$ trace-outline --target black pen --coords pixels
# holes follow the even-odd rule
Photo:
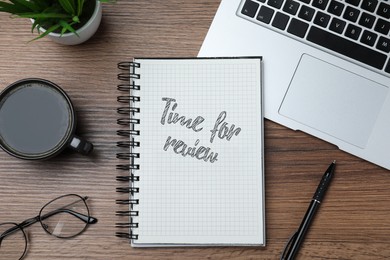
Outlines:
[[[290,240],[287,244],[281,257],[281,260],[294,260],[296,255],[298,252],[307,231],[323,198],[332,178],[335,167],[335,161],[333,161],[328,168],[324,174],[320,182],[303,219],[300,226],[297,231],[290,239]]]

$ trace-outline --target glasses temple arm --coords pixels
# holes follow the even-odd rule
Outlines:
[[[40,217],[41,220],[44,220],[54,215],[61,213],[67,213],[72,215],[76,217],[82,221],[88,224],[94,224],[98,222],[97,218],[80,213],[69,209],[63,208],[62,208],[55,210],[51,211]]]
[[[30,218],[24,221],[19,224],[15,224],[15,226],[7,230],[0,235],[0,245],[2,241],[5,237],[6,237],[16,232],[20,229],[22,230],[24,228],[29,227],[29,226],[38,222],[39,222],[39,216],[35,216],[37,217]]]
[[[97,223],[98,219],[91,216],[87,216],[81,213],[67,209],[67,207],[69,207],[81,201],[86,201],[90,197],[86,196],[77,200],[62,207],[58,209],[47,213],[43,216],[41,216],[41,220],[45,219],[49,217],[62,212],[66,212],[73,215],[78,218],[84,222],[88,224],[93,224]]]

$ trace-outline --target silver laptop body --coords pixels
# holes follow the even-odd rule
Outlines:
[[[385,36],[379,35],[373,45],[362,49],[353,43],[342,46],[332,34],[323,32],[317,12],[325,13],[320,9],[311,7],[316,12],[311,22],[299,17],[281,23],[268,19],[267,24],[261,19],[267,19],[268,9],[253,11],[244,9],[247,0],[222,0],[219,8],[199,53],[199,57],[230,56],[264,56],[264,99],[265,117],[295,130],[300,130],[332,143],[341,149],[390,170],[390,98],[388,92],[390,84],[390,64],[387,68],[388,56]],[[256,6],[271,5],[274,15],[288,11],[289,6],[285,3],[277,9],[273,5],[275,0],[269,0],[265,3],[255,0],[248,4]],[[330,15],[328,27],[332,25],[334,30],[338,29],[336,15]],[[316,43],[321,38],[328,38],[332,41],[325,47]],[[307,4],[300,1],[290,1],[299,3],[297,11],[304,18],[307,13],[298,9]],[[369,33],[363,29],[357,42],[362,41],[362,37],[372,40]],[[367,55],[378,46],[382,49],[378,55]],[[363,10],[355,23],[371,22],[363,19]],[[348,22],[343,33],[354,32]],[[307,25],[306,32],[299,27],[301,19]],[[348,54],[334,52],[338,48],[342,48]],[[363,49],[365,57],[355,57]],[[347,11],[354,10],[352,5],[342,16],[350,15]],[[285,32],[280,31],[279,26],[286,26]],[[362,63],[365,59],[369,59],[369,64]],[[311,37],[310,42],[305,43],[307,37]],[[331,0],[325,8],[330,8]],[[344,2],[346,8],[351,5]],[[319,4],[324,0],[316,0]]]

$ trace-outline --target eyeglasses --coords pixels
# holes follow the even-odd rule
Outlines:
[[[35,223],[40,222],[42,227],[49,234],[63,239],[75,237],[85,231],[88,225],[97,223],[98,220],[90,215],[86,201],[89,197],[84,197],[74,194],[68,194],[57,198],[44,205],[40,211],[38,216],[25,220],[19,224],[11,222],[0,223],[0,258],[12,260],[15,259],[21,259],[26,255],[27,249],[27,237],[24,229]]]

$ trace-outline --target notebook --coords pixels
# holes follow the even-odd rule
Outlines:
[[[119,97],[117,101],[130,104],[117,109],[121,116],[118,120],[121,129],[117,132],[120,136],[118,158],[128,160],[126,163],[118,165],[118,169],[127,171],[116,179],[121,182],[118,192],[129,193],[129,197],[117,201],[121,208],[116,214],[126,219],[125,223],[118,223],[119,232],[117,236],[130,238],[132,246],[141,247],[219,245],[265,245],[264,178],[263,148],[262,81],[262,62],[260,57],[243,57],[241,58],[180,58],[176,59],[136,58],[132,61],[120,63],[119,68],[125,71],[118,76],[124,82],[117,87],[124,94]]]
[[[389,122],[390,108],[390,22],[389,1],[353,0],[340,1],[330,0],[271,0],[267,1],[249,0],[222,0],[199,53],[199,57],[264,55],[264,89],[265,97],[264,116],[269,119],[292,129],[305,132],[327,141],[345,151],[386,168],[390,170],[390,126]]]

